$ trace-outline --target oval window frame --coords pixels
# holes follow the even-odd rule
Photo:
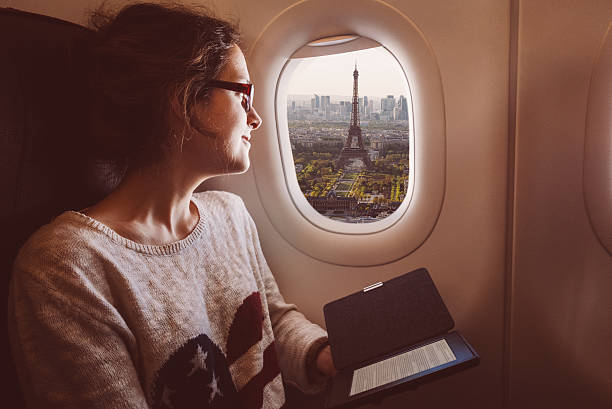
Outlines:
[[[435,56],[424,35],[410,19],[398,10],[381,1],[345,0],[332,3],[317,0],[297,3],[286,9],[269,22],[250,48],[248,55],[251,77],[258,89],[257,109],[265,120],[257,135],[258,141],[252,146],[253,171],[259,198],[267,216],[278,233],[296,249],[316,259],[333,264],[351,266],[368,266],[385,264],[404,257],[417,249],[433,231],[444,202],[446,161],[445,113],[442,83],[439,69]],[[304,199],[301,203],[293,198],[287,180],[288,166],[293,164],[292,152],[283,148],[283,143],[288,144],[286,107],[278,97],[283,71],[292,55],[304,45],[321,38],[348,34],[372,39],[383,45],[397,60],[404,71],[410,88],[413,118],[411,175],[412,193],[394,214],[378,222],[365,224],[351,224],[334,221],[319,214]],[[326,221],[312,223],[318,215]],[[371,24],[382,20],[386,24]]]

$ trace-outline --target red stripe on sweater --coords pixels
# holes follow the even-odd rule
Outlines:
[[[272,342],[266,349],[264,352],[264,360],[262,370],[255,376],[238,392],[239,398],[243,405],[243,409],[258,409],[262,407],[263,401],[263,390],[266,385],[277,377],[280,373],[274,342]]]
[[[229,331],[227,345],[227,357],[228,365],[230,365],[246,352],[254,345],[262,339],[262,324],[264,317],[259,292],[254,292],[246,298],[238,309],[235,315]]]

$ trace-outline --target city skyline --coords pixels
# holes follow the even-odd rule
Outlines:
[[[366,50],[339,55],[310,58],[299,64],[291,79],[287,100],[287,117],[289,121],[289,133],[298,185],[310,205],[319,213],[330,218],[349,223],[367,223],[382,219],[396,210],[404,199],[409,185],[408,130],[409,108],[405,95],[409,95],[405,79],[398,64],[387,51],[378,46],[378,50]],[[361,120],[372,126],[367,132],[365,138],[361,126]],[[357,57],[369,63],[350,65],[350,60]],[[350,121],[349,129],[338,124]],[[332,127],[322,125],[327,121],[331,121]],[[391,80],[384,85],[382,79]]]
[[[359,92],[360,96],[383,98],[390,94],[399,97],[399,95],[409,96],[408,84],[401,68],[393,56],[382,46],[369,49],[326,56],[295,59],[299,62],[290,80],[287,94],[293,96],[303,96],[316,94],[337,97],[346,97],[352,95],[352,74],[356,63],[359,74]]]

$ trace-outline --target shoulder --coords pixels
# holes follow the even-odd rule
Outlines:
[[[74,212],[65,212],[55,218],[49,223],[42,226],[32,234],[21,248],[16,261],[21,261],[36,254],[42,254],[49,255],[53,254],[62,255],[66,252],[76,247],[82,232],[88,228],[85,222],[80,223],[78,219],[79,215]]]
[[[52,286],[56,280],[67,280],[73,275],[87,272],[97,254],[104,251],[104,235],[91,226],[86,216],[73,212],[64,212],[49,223],[39,228],[35,233],[31,235],[19,251],[14,263],[14,274],[18,274],[20,279],[31,279],[43,284]]]
[[[230,192],[224,191],[210,190],[212,191],[207,191],[197,192],[193,194],[193,198],[199,202],[203,204],[213,203],[217,203],[230,205],[234,204],[239,204],[243,205],[243,202],[240,196]]]
[[[194,194],[194,199],[197,203],[204,218],[215,221],[209,225],[209,229],[213,229],[220,234],[224,232],[233,236],[250,236],[254,235],[256,230],[254,222],[243,201],[238,195],[232,193],[220,191],[207,191]]]
[[[194,193],[193,197],[196,202],[204,208],[210,210],[227,213],[229,212],[248,213],[244,203],[241,197],[233,193],[222,191],[205,191],[203,192]]]

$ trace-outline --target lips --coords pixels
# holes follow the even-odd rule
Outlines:
[[[249,136],[245,136],[247,135],[241,137],[243,138],[241,139],[245,140],[245,141],[250,143],[250,141],[251,137]]]

